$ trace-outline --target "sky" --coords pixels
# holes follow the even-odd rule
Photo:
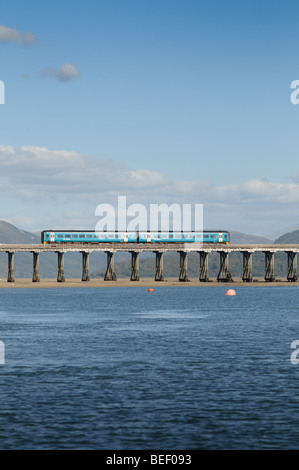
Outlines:
[[[3,0],[0,23],[0,80],[5,84],[5,104],[0,104],[0,220],[5,220],[24,230],[35,231],[52,228],[94,229],[98,219],[95,214],[97,205],[105,203],[116,205],[118,196],[126,196],[129,203],[203,204],[205,229],[224,229],[268,236],[298,225],[299,189],[299,105],[291,102],[291,83],[299,78],[299,20],[295,1],[175,0],[65,0],[61,1]]]

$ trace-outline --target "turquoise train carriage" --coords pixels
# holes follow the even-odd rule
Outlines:
[[[137,243],[137,232],[115,232],[109,231],[105,232],[87,231],[78,231],[46,230],[41,233],[41,240],[43,244],[56,243],[104,243],[126,243],[124,242]]]
[[[209,232],[169,232],[165,232],[161,231],[159,232],[139,232],[138,242],[150,242],[179,243],[188,243],[192,242],[205,243],[223,243],[228,244],[230,239],[229,232],[215,232],[217,231]]]
[[[230,233],[226,231],[181,232],[173,231],[145,231],[133,232],[111,231],[98,232],[96,231],[83,231],[45,230],[41,232],[41,241],[43,244],[76,243],[88,244],[89,243],[193,243],[212,243],[229,244],[230,240]]]

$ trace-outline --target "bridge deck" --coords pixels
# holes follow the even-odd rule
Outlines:
[[[76,244],[59,243],[47,245],[37,244],[32,245],[28,244],[24,245],[16,244],[0,244],[0,252],[35,252],[39,253],[46,252],[90,252],[130,252],[134,251],[139,252],[180,252],[178,251],[193,252],[201,251],[210,252],[263,252],[299,252],[299,244],[261,244],[239,245],[188,243],[100,243],[86,244],[88,243]]]
[[[148,252],[156,253],[156,261],[155,280],[160,281],[164,280],[163,269],[163,254],[167,252],[180,252],[180,260],[179,281],[188,282],[188,269],[187,254],[193,252],[199,252],[199,280],[205,282],[209,280],[208,273],[208,253],[218,252],[220,257],[220,266],[217,278],[218,282],[231,282],[232,278],[229,268],[229,253],[238,252],[243,255],[243,272],[242,281],[247,282],[252,282],[252,254],[256,252],[263,252],[265,256],[265,281],[275,281],[274,264],[274,253],[283,252],[287,254],[288,262],[287,280],[294,282],[298,280],[297,269],[297,254],[299,250],[299,245],[295,244],[266,244],[235,245],[217,244],[185,243],[124,243],[62,244],[58,243],[46,245],[39,244],[29,245],[0,244],[0,253],[7,253],[8,259],[8,282],[14,282],[14,257],[15,253],[33,252],[33,273],[32,282],[40,282],[39,269],[39,254],[46,252],[58,253],[58,267],[57,282],[65,282],[64,267],[64,254],[70,252],[82,253],[82,281],[89,281],[89,254],[95,252],[107,252],[107,268],[104,280],[116,280],[116,275],[114,271],[114,252],[126,252],[131,253],[131,281],[139,281],[139,253]]]

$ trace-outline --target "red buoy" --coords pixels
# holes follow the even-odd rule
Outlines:
[[[229,289],[226,293],[227,296],[235,296],[236,294],[235,290],[231,289]]]
[[[149,292],[154,292],[154,289],[153,288],[149,288],[148,291]]]

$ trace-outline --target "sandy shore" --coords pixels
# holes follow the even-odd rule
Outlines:
[[[266,282],[262,279],[256,280],[250,283],[244,283],[241,279],[237,279],[232,283],[220,283],[215,280],[205,283],[206,282],[201,282],[197,279],[192,279],[188,282],[179,282],[178,279],[168,279],[162,282],[157,282],[149,278],[144,278],[137,282],[133,282],[127,279],[119,279],[116,281],[105,281],[102,279],[92,279],[87,282],[83,282],[79,279],[66,279],[64,283],[59,282],[55,279],[41,279],[39,283],[34,282],[30,279],[23,279],[19,278],[13,283],[8,283],[6,279],[0,279],[0,288],[64,288],[99,288],[103,287],[107,288],[116,287],[140,287],[149,288],[160,287],[179,286],[183,288],[195,286],[201,287],[210,286],[234,287],[243,286],[299,286],[299,282],[289,282],[285,280],[277,280],[273,282]]]

